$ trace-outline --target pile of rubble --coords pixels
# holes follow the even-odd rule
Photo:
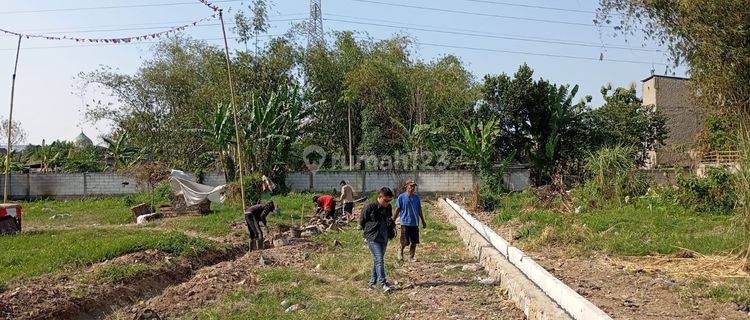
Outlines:
[[[273,238],[274,246],[283,245],[290,239],[304,237],[308,237],[314,234],[335,231],[342,231],[344,227],[355,219],[349,219],[342,217],[335,219],[327,219],[316,216],[310,219],[305,225],[297,227],[294,226],[282,225],[277,226],[277,231]]]

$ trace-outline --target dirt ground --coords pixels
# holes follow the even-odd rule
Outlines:
[[[251,291],[257,280],[252,270],[259,268],[261,253],[268,264],[275,266],[292,266],[303,267],[305,259],[305,253],[315,249],[315,244],[303,239],[297,239],[287,246],[259,251],[250,252],[234,260],[226,261],[197,271],[194,276],[186,281],[170,287],[158,295],[149,299],[139,301],[133,305],[116,311],[106,318],[109,319],[133,319],[133,316],[147,309],[154,310],[160,317],[168,319],[178,317],[196,309],[205,308],[225,296],[239,289]]]
[[[476,278],[488,276],[484,272],[472,273],[460,272],[463,263],[452,260],[453,249],[447,249],[440,246],[426,245],[421,248],[425,253],[442,255],[446,258],[436,262],[424,262],[406,263],[399,268],[399,277],[395,279],[398,287],[393,293],[401,303],[396,319],[525,319],[523,315],[498,287],[491,285],[480,285]],[[131,319],[133,315],[147,308],[156,311],[160,316],[169,318],[181,316],[193,310],[212,305],[223,296],[240,288],[251,291],[256,280],[251,271],[259,267],[260,252],[251,252],[235,260],[221,263],[201,270],[190,280],[169,288],[160,295],[137,303],[132,307],[119,310],[110,316],[109,319]],[[286,246],[263,251],[263,257],[273,261],[273,266],[289,266],[301,268],[311,268],[310,262],[306,261],[307,254],[317,249],[314,243],[301,240]],[[349,281],[334,274],[324,274],[323,276],[334,282]],[[463,254],[466,263],[472,260],[463,249],[459,248],[459,254]],[[363,285],[361,290],[370,294],[383,294],[377,291],[370,291]]]
[[[507,293],[494,285],[482,285],[478,283],[477,277],[482,278],[488,277],[485,272],[467,273],[460,272],[463,264],[444,262],[419,262],[413,263],[408,263],[402,267],[400,271],[406,278],[405,283],[400,284],[399,294],[403,294],[405,302],[400,305],[400,313],[394,318],[399,319],[423,319],[427,320],[442,319],[525,319],[524,314],[507,297]]]
[[[254,271],[261,267],[261,252],[244,253],[246,238],[242,224],[236,224],[231,235],[221,239],[213,239],[229,245],[230,249],[209,252],[199,257],[179,258],[154,250],[134,253],[96,264],[82,270],[34,279],[0,294],[0,319],[131,319],[153,311],[164,319],[190,315],[192,311],[212,306],[228,295],[240,289],[251,292],[258,282]],[[481,285],[477,279],[488,276],[483,272],[461,272],[461,265],[474,260],[463,248],[449,248],[443,245],[433,243],[420,246],[421,253],[444,257],[424,262],[407,263],[398,267],[397,288],[392,294],[401,304],[395,319],[523,319],[525,315],[506,299],[507,294],[494,285]],[[264,250],[262,255],[269,265],[309,269],[315,269],[308,259],[310,253],[319,250],[320,244],[302,238],[292,240],[290,245]],[[113,283],[103,283],[91,280],[98,270],[117,265],[128,265],[134,263],[155,266],[149,270]],[[324,274],[334,281],[352,281],[335,274]],[[379,291],[371,291],[363,283],[361,290],[366,294],[384,294]],[[441,220],[439,210],[433,210]],[[354,212],[360,212],[360,203]]]
[[[674,256],[655,256],[626,258],[612,257],[602,253],[595,253],[589,256],[573,256],[563,247],[546,247],[538,251],[524,251],[543,267],[615,319],[749,319],[750,314],[739,310],[735,303],[720,303],[704,297],[696,297],[688,287],[691,278],[698,276],[713,276],[719,273],[723,275],[739,275],[737,269],[720,263],[721,259],[710,257],[682,258]],[[501,236],[512,243],[517,226],[510,225],[502,228],[494,228]],[[479,212],[473,215],[489,226],[493,216],[489,213]]]

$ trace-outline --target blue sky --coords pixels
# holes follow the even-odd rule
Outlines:
[[[596,106],[601,103],[599,88],[608,82],[620,87],[636,81],[640,90],[640,80],[651,74],[652,62],[657,74],[664,74],[666,58],[664,53],[639,49],[659,49],[655,44],[643,42],[640,37],[611,37],[612,30],[595,28],[592,22],[597,0],[524,1],[520,0],[433,0],[322,0],[324,31],[355,30],[378,39],[400,34],[413,36],[417,43],[414,51],[420,59],[431,60],[446,54],[454,54],[462,59],[478,81],[486,74],[512,73],[524,62],[535,68],[535,75],[559,84],[580,84],[579,96],[592,95]],[[65,41],[23,39],[16,89],[14,119],[21,121],[29,137],[27,142],[37,144],[42,140],[71,139],[82,131],[100,143],[99,135],[108,132],[107,123],[85,123],[81,110],[82,99],[75,76],[104,64],[128,73],[134,72],[144,59],[148,59],[153,43],[136,43],[117,45],[94,45]],[[85,37],[116,37],[156,32],[172,26],[210,16],[212,12],[197,1],[190,5],[191,0],[37,0],[33,1],[7,0],[0,9],[0,28],[19,31]],[[276,0],[270,13],[272,24],[269,34],[283,34],[294,22],[290,19],[304,19],[308,16],[309,2],[304,0]],[[0,36],[0,115],[7,117],[12,69],[17,39],[11,36]],[[215,20],[185,31],[186,35],[220,45],[221,31]],[[245,5],[248,1],[225,1],[217,3],[227,10]],[[82,97],[88,100],[100,97],[96,90],[87,90]],[[640,63],[597,61],[602,53],[605,59],[635,61]],[[527,7],[536,6],[562,8],[568,11]],[[87,9],[80,8],[132,6],[127,8]],[[590,60],[555,57],[550,55],[582,57]],[[230,46],[239,49],[245,47],[231,40]],[[684,69],[678,69],[676,75],[684,76]],[[555,42],[584,44],[574,46]],[[521,4],[525,6],[512,6],[507,3]],[[554,23],[539,20],[565,22]],[[508,39],[521,38],[527,41]]]

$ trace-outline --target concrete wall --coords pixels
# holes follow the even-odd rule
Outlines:
[[[43,174],[29,173],[31,174],[11,174],[9,181],[9,198],[13,200],[29,200],[46,198],[65,199],[88,197],[125,195],[145,191],[143,187],[137,185],[136,181],[125,175],[117,173],[101,173]],[[206,174],[205,183],[211,185],[219,185],[224,183],[223,175],[218,174]],[[0,185],[4,184],[4,176],[0,175]]]
[[[449,171],[407,171],[403,172],[381,171],[340,171],[309,173],[293,173],[288,176],[286,182],[287,187],[293,190],[302,191],[338,192],[340,180],[345,180],[351,185],[355,192],[359,193],[375,191],[385,186],[399,191],[405,181],[412,179],[417,182],[419,192],[436,193],[467,193],[471,191],[474,182],[481,184],[481,179],[470,171],[451,170]],[[506,170],[503,179],[507,188],[514,191],[521,191],[529,186],[529,173],[525,167],[517,167]]]
[[[666,125],[670,132],[664,146],[658,147],[655,151],[649,153],[648,167],[657,167],[688,166],[693,164],[691,150],[694,146],[694,139],[696,135],[703,127],[705,116],[701,107],[693,101],[692,92],[687,82],[689,79],[661,76],[652,76],[643,81],[643,105],[655,105],[667,118]]]
[[[349,181],[356,193],[373,192],[384,186],[400,191],[406,179],[414,179],[419,185],[419,191],[429,193],[469,193],[474,182],[481,184],[481,180],[470,171],[460,171],[415,171],[396,173],[388,171],[349,171],[309,173],[293,173],[288,176],[286,182],[287,187],[293,190],[300,191],[338,192],[340,180]],[[28,174],[10,174],[9,198],[13,200],[29,200],[46,198],[65,199],[88,197],[125,195],[146,191],[144,186],[138,186],[137,182],[125,175],[117,173],[101,173],[45,174],[32,173]],[[529,177],[527,169],[520,167],[507,169],[504,173],[504,183],[510,190],[521,191],[529,186]],[[226,184],[222,173],[209,173],[204,176],[204,183],[213,186]],[[3,178],[0,174],[0,186],[3,182]]]

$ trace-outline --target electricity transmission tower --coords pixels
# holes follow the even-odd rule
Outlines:
[[[319,46],[323,46],[325,43],[324,37],[323,24],[321,5],[321,0],[310,0],[310,15],[309,28],[308,43],[308,47]]]

